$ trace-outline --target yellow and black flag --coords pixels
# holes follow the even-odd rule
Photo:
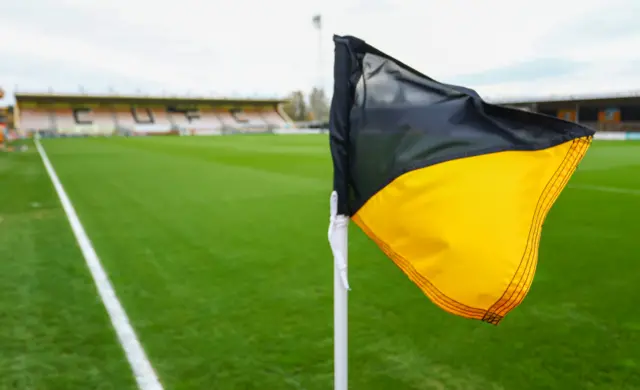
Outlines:
[[[350,217],[434,303],[450,313],[495,324],[522,302],[530,287],[536,268],[541,230],[545,217],[565,186],[590,145],[594,131],[578,124],[543,115],[486,103],[475,91],[463,87],[439,83],[355,37],[335,36],[334,86],[330,122],[330,142],[334,168],[334,189],[338,195],[338,213]]]

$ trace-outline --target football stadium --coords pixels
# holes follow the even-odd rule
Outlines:
[[[294,121],[282,110],[286,100],[16,92],[0,113],[3,139],[0,155],[0,256],[2,332],[0,383],[1,389],[328,389],[334,387],[334,262],[327,236],[329,197],[335,182],[328,129],[309,129]],[[637,252],[640,224],[640,96],[622,95],[498,101],[494,105],[523,123],[536,112],[549,123],[596,131],[592,144],[544,220],[533,281],[524,301],[502,319],[469,320],[447,311],[402,268],[359,226],[349,224],[348,364],[350,389],[640,389],[640,315],[635,305],[640,277]],[[474,189],[463,212],[442,217],[454,226],[472,218],[473,211],[487,206],[473,200]],[[358,148],[365,162],[380,157]],[[499,241],[490,257],[512,245]],[[487,234],[481,225],[473,235]],[[369,143],[372,134],[357,138]]]

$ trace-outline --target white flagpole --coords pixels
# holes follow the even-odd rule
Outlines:
[[[329,231],[329,241],[334,258],[334,390],[348,390],[348,294],[349,286],[347,276],[348,252],[348,231],[349,217],[345,215],[337,215],[338,194],[334,191],[331,195],[330,202],[330,211],[331,213]]]

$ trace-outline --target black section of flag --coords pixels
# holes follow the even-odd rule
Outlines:
[[[517,150],[521,151],[545,149],[580,137],[593,135],[594,131],[578,124],[543,115],[484,102],[476,92],[464,87],[440,83],[406,65],[357,38],[349,36],[334,36],[335,50],[334,75],[334,89],[330,117],[330,143],[334,169],[334,188],[339,194],[339,213],[352,216],[363,206],[366,201],[400,175],[410,171],[450,160],[504,151]]]

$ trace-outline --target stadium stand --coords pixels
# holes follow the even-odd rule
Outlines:
[[[223,126],[223,127],[228,128],[232,128],[237,126],[241,126],[241,123],[238,123],[234,117],[230,112],[217,112],[217,115],[220,119]]]
[[[50,111],[45,109],[39,108],[29,108],[20,110],[20,116],[22,119],[20,126],[23,129],[28,131],[45,130],[49,130],[54,128],[52,121],[52,115]]]
[[[498,100],[491,102],[525,110],[544,114],[583,124],[598,131],[609,132],[640,132],[640,94],[622,94],[620,95],[593,95],[558,97],[523,99]]]
[[[269,111],[264,111],[266,112],[262,112],[262,116],[265,122],[269,125],[277,127],[286,127],[286,121],[277,112]]]
[[[195,133],[202,134],[207,134],[211,132],[215,132],[220,130],[223,128],[223,124],[221,120],[213,109],[205,109],[200,111],[199,117],[193,120],[191,126]]]
[[[194,134],[206,134],[241,131],[258,132],[293,127],[292,121],[284,113],[280,107],[286,100],[254,100],[191,98],[177,98],[122,96],[104,96],[41,94],[15,94],[17,113],[16,128],[24,132],[42,132],[62,135],[98,135],[119,134],[142,135],[181,133]]]
[[[230,112],[234,120],[239,124],[241,128],[249,130],[258,130],[267,127],[267,123],[263,120],[259,112],[251,110],[233,109]]]
[[[86,123],[80,124],[75,121],[72,109],[61,109],[57,108],[59,109],[54,109],[52,118],[54,122],[54,128],[63,133],[76,133],[76,127],[86,126]]]

